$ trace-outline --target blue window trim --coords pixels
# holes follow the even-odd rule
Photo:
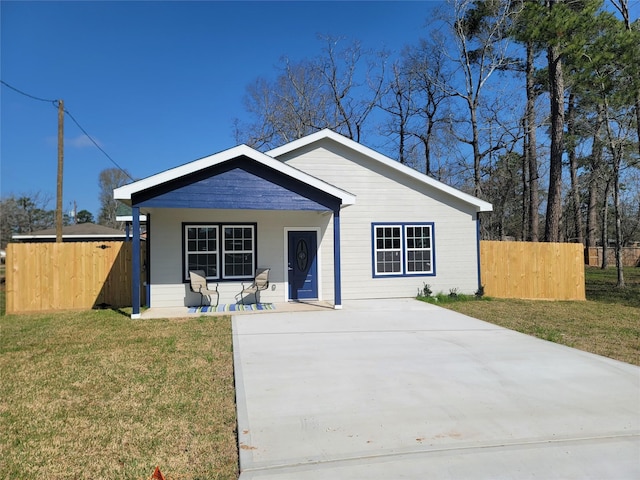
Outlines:
[[[371,246],[372,274],[373,278],[415,277],[427,277],[436,276],[436,254],[435,231],[435,226],[434,222],[377,222],[371,224]],[[375,228],[381,226],[396,226],[401,227],[401,249],[402,253],[401,268],[401,273],[387,274],[376,274],[376,245]],[[406,226],[429,226],[431,229],[431,259],[432,271],[429,273],[420,272],[416,273],[407,272],[405,259],[407,251],[406,240]]]
[[[222,271],[224,267],[222,258],[223,250],[221,239],[223,235],[222,232],[223,227],[245,226],[249,226],[253,227],[254,237],[254,265],[258,266],[258,233],[257,222],[182,222],[181,228],[182,248],[182,283],[189,283],[186,261],[186,241],[185,228],[188,226],[198,227],[199,226],[213,226],[218,228],[219,235],[218,242],[219,267],[220,271],[218,278],[212,278],[209,280],[222,283],[225,282],[240,282],[244,280],[251,280],[255,277],[253,272],[250,276],[245,277],[223,278]]]

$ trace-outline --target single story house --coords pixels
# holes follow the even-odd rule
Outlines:
[[[479,265],[479,213],[491,211],[493,205],[442,183],[332,131],[325,129],[264,153],[243,145],[194,161],[115,189],[114,198],[132,207],[134,252],[133,273],[140,272],[138,250],[140,215],[146,215],[148,251],[146,284],[151,307],[198,305],[199,296],[189,291],[189,270],[205,270],[209,284],[218,284],[221,302],[234,302],[244,283],[251,282],[258,267],[270,267],[270,288],[260,295],[263,302],[322,300],[340,308],[344,299],[377,299],[414,296],[426,282],[434,292],[456,289],[462,293],[473,293],[481,283]],[[134,298],[140,298],[136,291],[140,279],[133,278]],[[133,305],[133,318],[139,317],[139,305]]]
[[[125,241],[126,237],[125,232],[105,226],[87,222],[79,224],[66,225],[62,227],[62,242],[82,242],[121,241]],[[12,235],[12,240],[18,242],[56,242],[56,227],[46,229],[23,234],[16,234]]]

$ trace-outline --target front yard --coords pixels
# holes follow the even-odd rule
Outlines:
[[[236,479],[238,470],[231,328],[229,317],[201,317],[188,319],[132,321],[120,311],[98,310],[85,312],[0,316],[0,478],[13,479],[148,479],[158,464],[168,480]],[[587,270],[587,302],[561,302],[502,300],[456,302],[444,306],[487,321],[555,342],[640,365],[640,267],[626,271],[629,288],[623,292],[614,289],[615,271]],[[4,300],[4,285],[0,285],[0,306]]]
[[[597,268],[586,268],[586,302],[561,301],[538,301],[495,299],[488,301],[472,301],[447,303],[444,307],[514,330],[547,340],[640,366],[640,268],[636,267],[625,268],[626,289],[616,289],[616,271],[614,267],[603,271]]]
[[[236,425],[230,317],[201,317],[197,319],[132,321],[118,311],[98,311],[0,317],[0,460],[0,479],[149,479],[157,464],[168,479],[237,479]]]

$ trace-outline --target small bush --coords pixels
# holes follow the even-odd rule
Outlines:
[[[418,297],[423,297],[427,298],[431,297],[432,293],[432,291],[429,284],[423,283],[423,287],[418,289]]]

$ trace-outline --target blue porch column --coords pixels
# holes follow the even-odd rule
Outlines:
[[[333,220],[334,246],[334,309],[342,309],[341,294],[341,258],[340,251],[341,247],[340,236],[340,207],[338,206],[334,211]]]
[[[483,288],[482,280],[481,265],[481,219],[479,211],[476,215],[476,236],[477,258],[477,266],[478,288],[478,292],[481,292]]]
[[[133,319],[140,318],[140,260],[140,218],[139,220],[140,211],[139,207],[134,206],[132,209],[133,224],[132,265],[132,313],[131,318]]]

